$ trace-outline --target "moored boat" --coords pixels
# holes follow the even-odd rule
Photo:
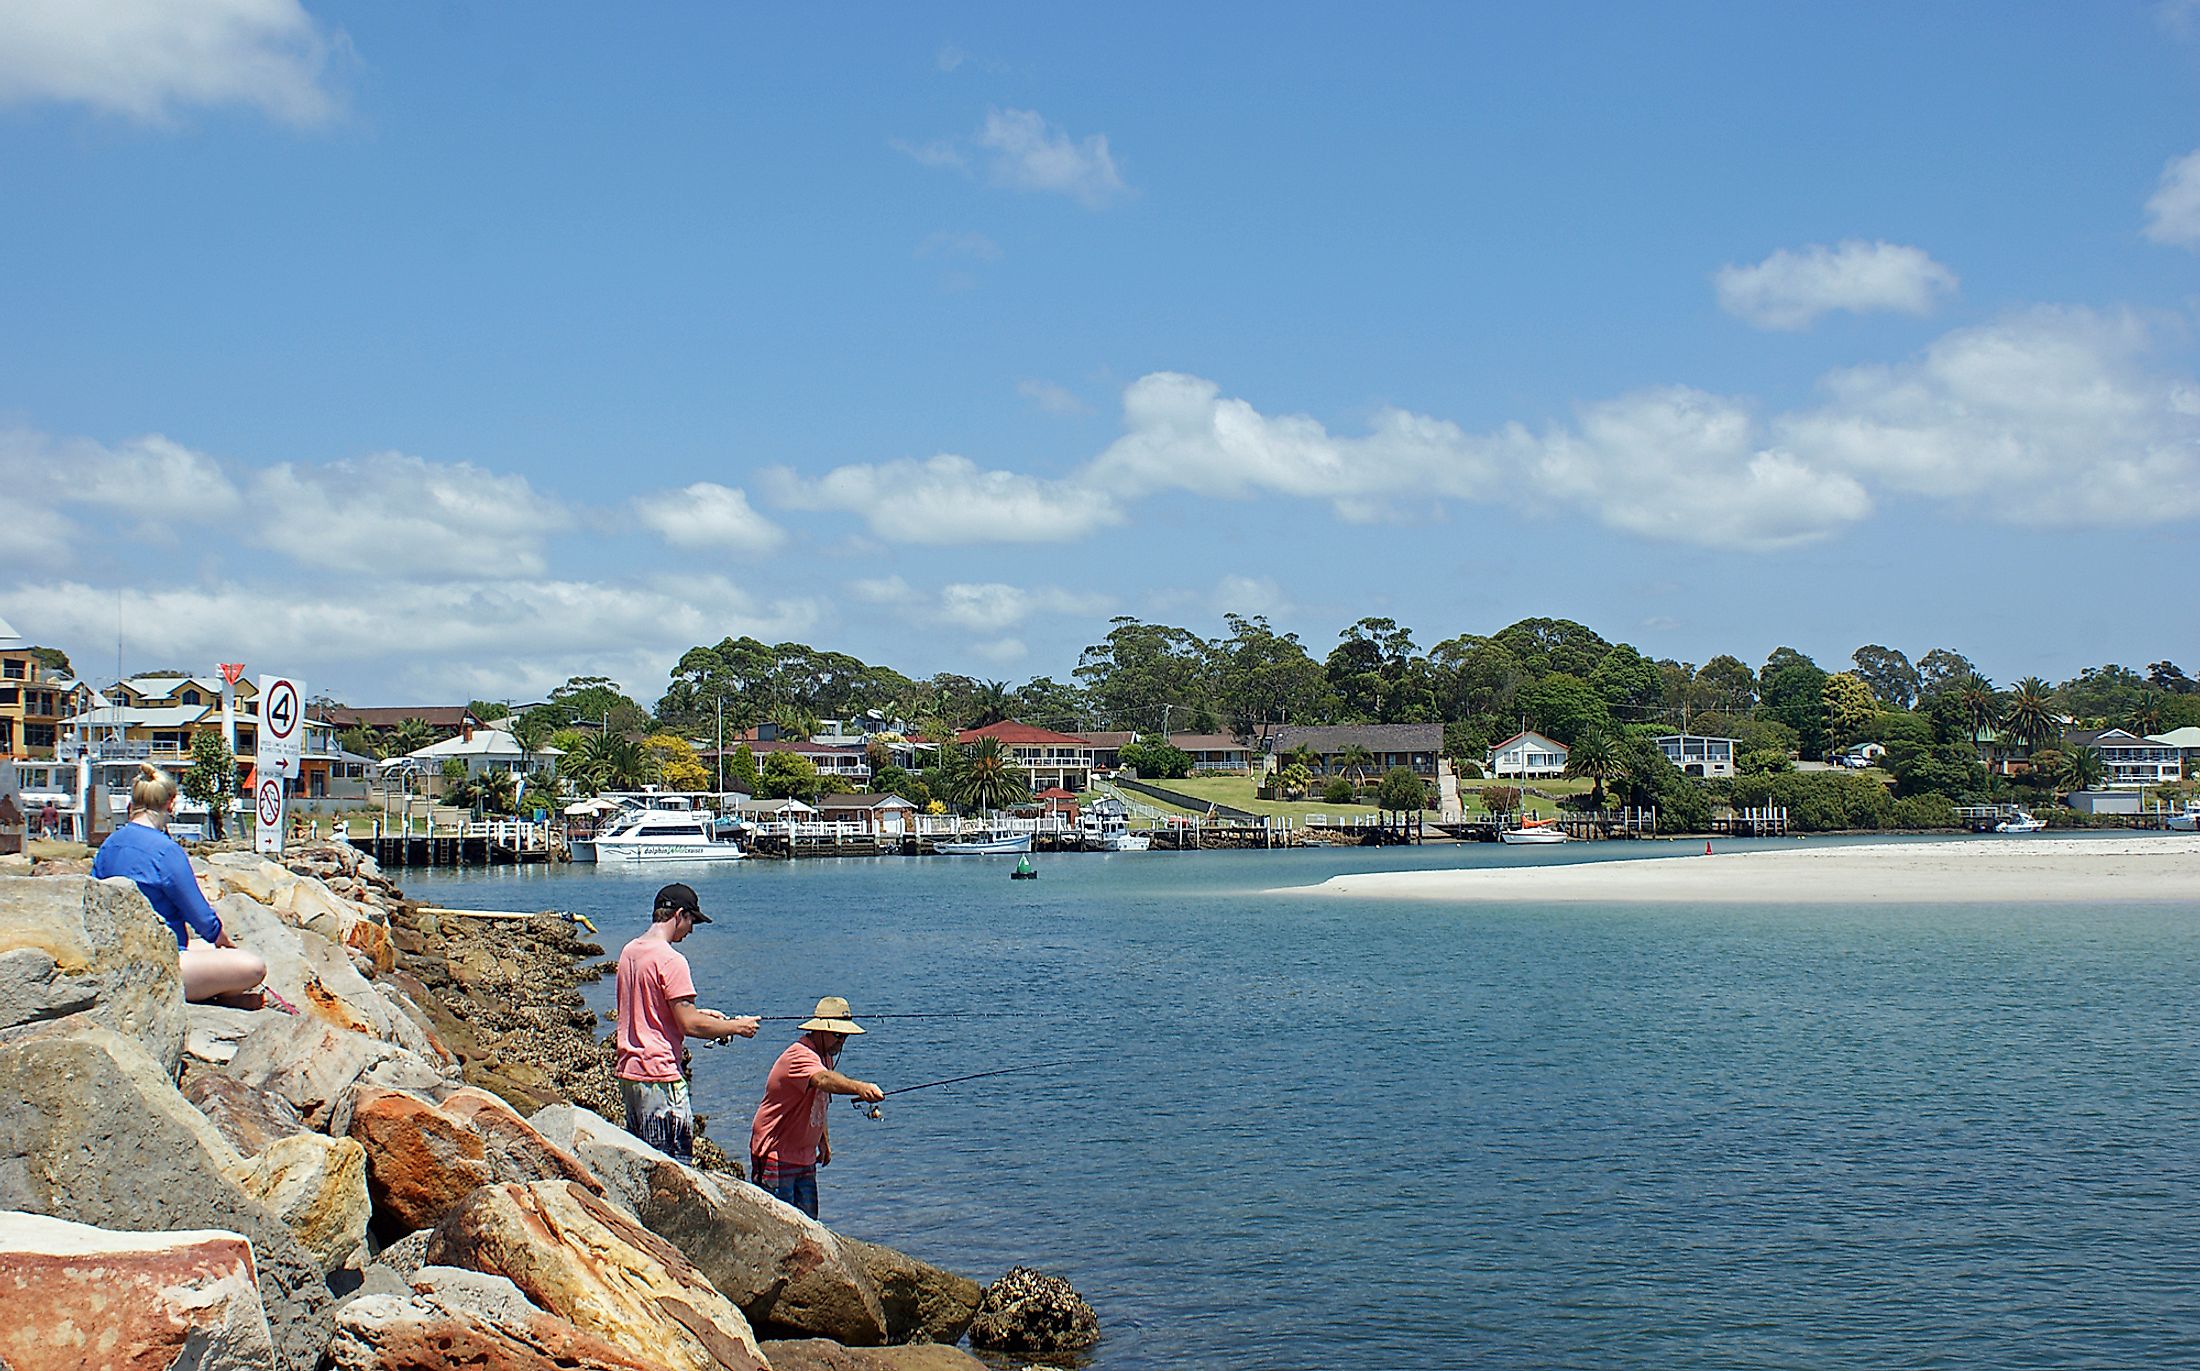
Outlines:
[[[1997,823],[1994,828],[1995,833],[2008,834],[2026,834],[2044,831],[2048,826],[2047,821],[2037,817],[2022,809],[2014,809],[2012,816]]]
[[[739,844],[719,837],[712,817],[700,811],[643,810],[623,818],[592,840],[597,864],[651,865],[733,861],[745,857]]]
[[[1501,829],[1498,836],[1502,843],[1513,845],[1552,845],[1570,841],[1570,836],[1553,820],[1538,820],[1524,818],[1512,826]]]
[[[935,851],[941,855],[1010,855],[1030,853],[1033,840],[1031,833],[980,833],[971,837],[945,840],[935,844]]]

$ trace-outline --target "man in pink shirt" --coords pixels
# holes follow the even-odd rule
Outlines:
[[[785,1050],[769,1072],[764,1097],[752,1122],[751,1177],[754,1183],[814,1218],[818,1216],[817,1168],[830,1162],[828,1107],[832,1095],[847,1095],[875,1104],[885,1094],[877,1085],[846,1076],[832,1069],[848,1037],[865,1031],[852,1020],[850,1006],[843,997],[829,996],[818,1001],[814,1017],[799,1025],[805,1034]]]
[[[694,1119],[687,1083],[680,1071],[686,1035],[713,1040],[755,1036],[761,1021],[755,1016],[730,1017],[698,1006],[688,961],[672,946],[710,918],[701,912],[696,892],[684,882],[664,886],[655,898],[651,928],[624,946],[617,961],[616,1064],[627,1130],[654,1148],[682,1162],[692,1162]]]

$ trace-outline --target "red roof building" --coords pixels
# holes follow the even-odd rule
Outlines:
[[[1058,788],[1074,793],[1086,789],[1094,766],[1094,745],[1090,740],[1010,720],[960,732],[956,741],[965,747],[982,738],[996,738],[1027,775],[1034,790]]]

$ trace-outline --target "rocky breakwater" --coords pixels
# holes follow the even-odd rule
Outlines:
[[[193,865],[236,940],[268,959],[270,986],[298,1012],[185,1006],[167,928],[128,881],[96,882],[74,871],[0,877],[0,1367],[23,1371],[62,1367],[501,1368],[873,1368],[877,1371],[970,1371],[981,1364],[953,1347],[985,1307],[1009,1327],[1020,1308],[906,1254],[841,1237],[730,1173],[686,1166],[652,1152],[585,1106],[611,1104],[610,1076],[578,991],[584,957],[601,954],[553,918],[472,926],[420,912],[351,848],[322,846],[278,864],[244,852],[209,852]],[[1026,1302],[1059,1342],[1061,1300]],[[1005,1346],[1044,1350],[1012,1333]]]

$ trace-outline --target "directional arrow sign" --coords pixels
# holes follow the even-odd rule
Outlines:
[[[303,687],[293,678],[263,674],[259,679],[260,726],[257,734],[256,759],[261,771],[292,779],[299,775],[305,735]]]

